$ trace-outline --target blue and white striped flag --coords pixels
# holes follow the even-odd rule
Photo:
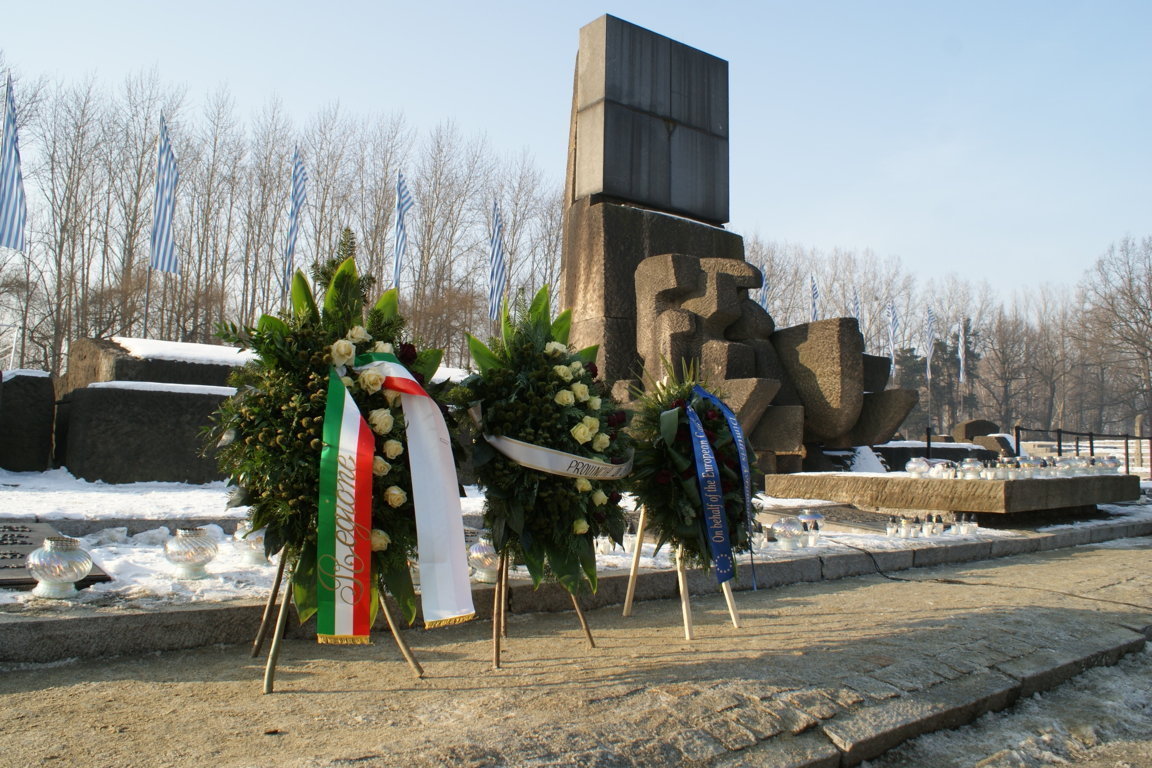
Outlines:
[[[819,290],[813,274],[810,276],[811,296],[811,321],[816,323],[819,319],[818,305],[819,297]]]
[[[891,369],[894,373],[896,364],[896,342],[899,325],[899,316],[893,300],[888,304],[889,326],[889,342],[891,362]]]
[[[501,304],[505,290],[507,279],[503,239],[503,226],[498,204],[493,202],[493,228],[490,245],[489,313],[490,320],[495,322],[499,316]]]
[[[405,221],[405,215],[414,205],[413,199],[408,189],[403,172],[398,172],[396,192],[396,227],[394,249],[394,262],[393,287],[399,287],[403,259],[406,248],[407,239]]]
[[[755,300],[766,312],[768,309],[770,287],[766,280],[761,284],[761,287],[756,290]]]
[[[2,151],[0,151],[0,247],[5,247],[22,252],[26,250],[25,232],[27,213],[26,199],[23,184],[18,141],[14,100],[11,75],[7,79],[4,115]]]
[[[295,261],[294,254],[299,231],[301,213],[306,199],[306,187],[308,176],[297,147],[293,153],[290,198],[289,223],[286,239],[284,258],[283,291],[287,295],[295,270]]]
[[[927,308],[926,323],[926,377],[930,383],[932,379],[932,362],[934,351],[934,344],[936,336],[936,317],[931,307]]]
[[[178,182],[179,174],[164,117],[161,114],[158,147],[158,155],[151,238],[151,268],[172,273],[179,273],[179,263],[176,255],[173,234],[173,221],[175,205],[175,190]]]

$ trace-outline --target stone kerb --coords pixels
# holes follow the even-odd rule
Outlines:
[[[51,468],[54,415],[55,411],[53,382],[49,375],[36,371],[6,373],[0,387],[0,445],[0,468],[12,471],[44,471]]]
[[[68,411],[67,440],[64,461],[72,475],[86,480],[122,483],[152,481],[206,483],[223,479],[212,457],[201,454],[206,446],[200,430],[211,422],[211,416],[231,393],[230,388],[182,388],[178,385],[168,385],[170,389],[140,389],[92,386],[72,391],[66,398]]]

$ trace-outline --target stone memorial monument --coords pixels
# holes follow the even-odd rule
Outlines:
[[[744,260],[743,238],[722,228],[729,218],[728,112],[728,62],[607,14],[581,29],[574,84],[567,169],[560,305],[573,308],[572,342],[577,347],[600,343],[598,368],[622,398],[646,377],[662,377],[664,359],[679,369],[682,361],[699,360],[704,378],[728,400],[744,426],[766,472],[799,470],[805,454],[818,447],[837,449],[888,441],[916,402],[916,392],[887,389],[888,359],[866,356],[856,319],[838,318],[777,330],[771,316],[747,295],[763,283],[760,271]]]

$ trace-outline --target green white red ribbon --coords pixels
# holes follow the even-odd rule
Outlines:
[[[317,637],[319,643],[342,644],[365,644],[369,642],[372,608],[371,520],[372,516],[372,469],[376,439],[340,378],[332,368],[330,376],[324,420],[320,470],[317,557]]]
[[[416,517],[421,598],[424,623],[428,628],[467,621],[475,617],[472,597],[457,479],[449,434],[439,408],[407,369],[391,353],[371,353],[356,356],[354,370],[375,369],[384,377],[383,388],[401,392],[401,406],[405,414],[407,447]]]

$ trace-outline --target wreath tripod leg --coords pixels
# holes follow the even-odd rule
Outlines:
[[[506,599],[505,594],[507,579],[507,553],[502,553],[499,558],[498,565],[497,581],[494,590],[493,621],[493,670],[500,670],[501,639],[504,634],[504,627]]]
[[[279,557],[279,561],[273,584],[263,614],[262,618],[253,646],[251,657],[255,658],[260,654],[276,604],[282,581],[286,562],[285,552],[282,550]]]
[[[633,553],[622,616],[629,617],[632,612],[632,607],[638,575],[639,564],[646,525],[647,511],[646,506],[641,506],[636,536],[636,541]]]
[[[273,693],[275,672],[281,648],[288,612],[288,608],[291,601],[286,589],[285,593],[281,602],[275,629],[266,665],[263,688],[263,694]]]
[[[681,545],[677,551],[677,576],[681,603],[685,640],[693,640],[693,626],[687,581],[684,549]]]
[[[722,590],[734,628],[740,629],[740,621],[738,612],[735,605],[731,583],[730,580],[722,583]]]
[[[382,592],[379,596],[380,609],[384,616],[394,639],[403,656],[415,674],[416,678],[423,678],[424,670],[414,656],[408,643],[402,636],[399,628],[387,604],[385,596]]]
[[[595,642],[592,635],[584,614],[577,598],[575,594],[570,593],[570,595],[575,611],[586,638],[591,648],[596,648]]]

